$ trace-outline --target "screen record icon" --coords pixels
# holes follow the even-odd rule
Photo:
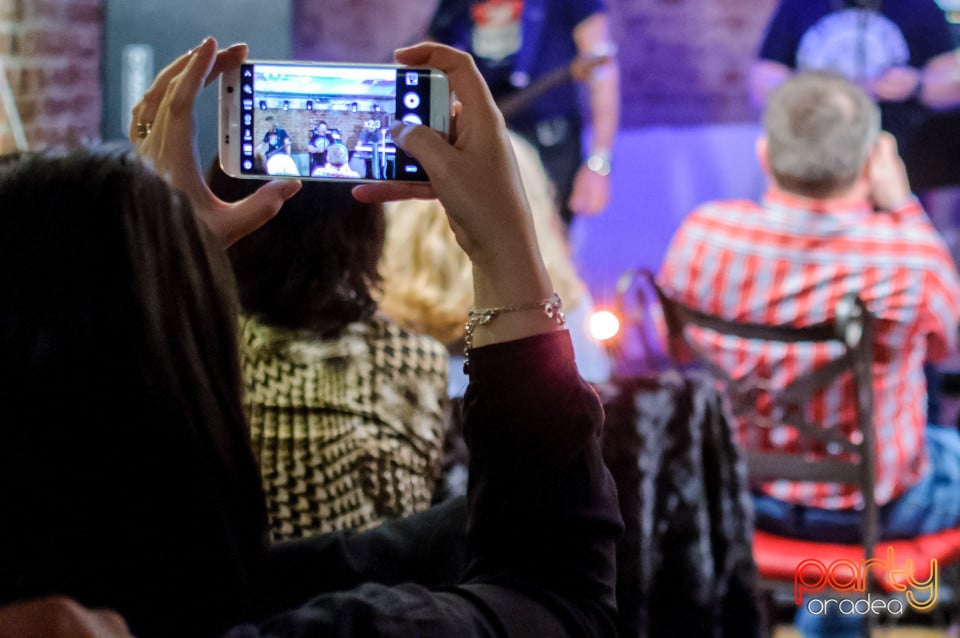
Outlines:
[[[408,109],[415,109],[419,107],[421,101],[420,97],[416,92],[410,91],[405,94],[403,98],[404,104]]]

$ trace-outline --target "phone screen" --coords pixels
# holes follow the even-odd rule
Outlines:
[[[389,130],[398,119],[415,124],[430,124],[430,90],[431,70],[377,66],[254,63],[241,65],[239,86],[241,144],[235,146],[240,152],[239,165],[241,174],[325,178],[426,181],[427,177],[419,163],[396,146]]]

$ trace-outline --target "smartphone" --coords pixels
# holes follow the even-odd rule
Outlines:
[[[283,177],[360,182],[391,180],[404,181],[429,181],[421,165],[394,143],[389,130],[397,120],[430,126],[446,137],[449,129],[450,94],[448,78],[441,70],[393,65],[250,60],[220,77],[219,91],[219,157],[222,168],[229,175],[240,178],[273,179]]]

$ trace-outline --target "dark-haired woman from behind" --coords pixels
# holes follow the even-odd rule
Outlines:
[[[0,420],[0,603],[52,594],[69,594],[85,604],[120,609],[133,630],[140,636],[210,636],[243,614],[263,556],[264,510],[257,470],[247,446],[247,429],[239,399],[240,371],[236,354],[236,300],[229,263],[220,245],[182,194],[172,191],[163,178],[133,158],[77,153],[64,157],[24,157],[0,167],[0,205],[4,228],[0,237],[0,397],[4,412]]]
[[[447,350],[434,339],[405,330],[376,312],[380,278],[377,269],[383,245],[383,213],[381,205],[362,203],[353,198],[349,185],[323,182],[305,182],[300,192],[285,203],[278,216],[228,249],[239,286],[242,309],[240,335],[244,396],[254,452],[260,465],[267,501],[273,541],[288,540],[340,529],[366,529],[386,519],[412,514],[428,507],[440,473],[447,366]],[[236,201],[253,193],[263,182],[230,178],[214,163],[207,176],[213,192],[225,200]]]

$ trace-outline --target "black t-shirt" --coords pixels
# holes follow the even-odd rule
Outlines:
[[[496,99],[511,94],[554,69],[568,64],[579,54],[572,34],[577,25],[592,15],[606,11],[604,0],[441,0],[429,27],[430,37],[471,53]],[[537,98],[527,111],[518,114],[515,123],[526,124],[559,116],[578,119],[580,111],[576,84],[566,83]]]
[[[781,63],[793,69],[828,69],[836,71],[854,81],[868,82],[877,78],[891,67],[905,65],[921,69],[935,56],[954,50],[955,40],[943,12],[933,0],[888,0],[884,2],[856,2],[841,0],[781,0],[769,24],[759,52],[759,58]],[[915,98],[899,103],[881,102],[884,128],[896,136],[902,147],[908,145],[910,136],[923,122],[929,112]]]
[[[286,153],[285,141],[290,137],[284,129],[277,127],[273,131],[269,131],[264,135],[263,142],[267,144],[267,149],[265,154],[268,158],[277,153],[281,152]]]
[[[309,140],[309,145],[316,148],[316,153],[323,153],[331,144],[335,143],[333,136],[329,133],[324,134],[314,133]]]

